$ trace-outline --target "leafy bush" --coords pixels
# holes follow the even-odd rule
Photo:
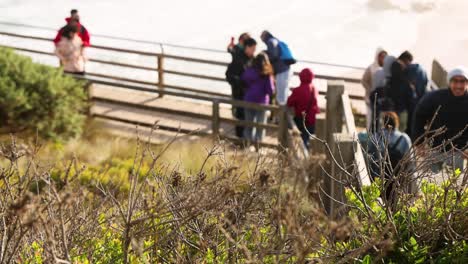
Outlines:
[[[73,137],[81,133],[85,117],[83,113],[86,105],[85,98],[84,84],[68,76],[64,76],[62,70],[47,66],[34,63],[29,57],[16,54],[11,49],[0,48],[0,125],[10,132],[30,131],[39,133],[43,137],[56,139]]]
[[[381,197],[383,183],[378,179],[370,186],[357,189],[346,188],[347,207],[340,219],[330,219],[324,212],[317,198],[317,184],[310,173],[318,163],[324,162],[323,157],[311,157],[308,164],[291,163],[275,156],[246,156],[241,160],[235,160],[235,153],[225,153],[216,145],[205,152],[192,148],[191,155],[197,154],[201,156],[198,168],[185,171],[177,161],[167,165],[163,160],[166,149],[137,144],[135,151],[108,156],[105,160],[85,166],[74,157],[71,161],[59,157],[52,168],[42,165],[37,154],[24,151],[14,141],[11,145],[1,144],[0,149],[0,214],[5,215],[0,221],[5,230],[0,230],[0,247],[4,249],[3,262],[42,263],[62,262],[75,263],[467,263],[468,257],[468,196],[466,171],[450,171],[450,177],[438,184],[421,179],[421,191],[416,194],[402,193],[390,208]]]

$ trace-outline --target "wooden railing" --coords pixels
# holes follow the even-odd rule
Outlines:
[[[165,88],[176,90],[203,93],[215,96],[224,97],[230,97],[225,93],[220,93],[194,87],[179,86],[166,84],[164,76],[168,74],[196,78],[201,80],[205,80],[219,82],[225,82],[225,76],[215,76],[188,72],[168,69],[165,66],[165,61],[169,59],[178,61],[210,65],[215,66],[227,67],[228,62],[205,59],[168,54],[161,52],[151,52],[111,47],[100,45],[91,45],[91,49],[116,52],[143,56],[154,57],[156,61],[155,67],[144,66],[128,63],[117,62],[94,58],[89,59],[90,62],[132,69],[151,71],[156,71],[158,74],[158,82],[137,79],[133,78],[93,72],[86,72],[90,76],[104,78],[111,80],[119,81],[132,82],[137,84],[150,85],[157,87],[162,90]],[[52,39],[8,32],[0,32],[0,35],[16,38],[47,42],[51,43]],[[317,74],[316,79],[335,80],[343,80],[352,83],[360,83],[360,79],[356,78],[333,76],[321,74]],[[20,51],[37,54],[55,56],[53,52],[35,49],[18,47],[9,45],[0,45],[5,47],[9,47]],[[357,100],[364,100],[363,96],[354,95],[350,98]],[[320,91],[320,94],[325,95],[327,91]],[[294,72],[294,75],[298,75],[298,72]],[[354,69],[355,67],[350,66],[350,69]],[[165,95],[162,92],[161,96]]]
[[[329,148],[325,150],[330,162],[330,170],[329,175],[324,175],[324,204],[327,211],[331,216],[335,216],[339,213],[339,209],[344,201],[344,188],[342,182],[349,179],[349,175],[352,175],[354,183],[359,186],[368,185],[371,183],[363,153],[358,140],[358,132],[356,128],[349,97],[345,89],[345,83],[342,81],[329,81],[327,92],[327,101],[325,127],[326,135],[325,139]]]
[[[167,95],[184,98],[211,102],[213,111],[211,115],[194,114],[188,111],[165,109],[152,106],[132,104],[128,102],[93,97],[89,98],[95,102],[103,102],[140,109],[169,113],[207,120],[212,120],[212,130],[209,134],[222,137],[227,137],[219,134],[220,123],[225,122],[234,125],[252,126],[277,131],[278,145],[284,148],[288,145],[288,136],[287,121],[280,119],[279,125],[251,123],[234,119],[221,117],[219,113],[220,104],[236,107],[244,107],[270,111],[277,116],[286,117],[286,109],[282,109],[276,106],[261,106],[240,101],[232,100],[230,95],[223,93],[192,87],[169,84],[165,82],[165,75],[169,74],[217,82],[225,82],[224,76],[215,76],[170,69],[165,68],[165,61],[170,60],[223,67],[228,66],[227,62],[168,54],[161,52],[152,52],[112,47],[100,45],[92,45],[91,49],[115,52],[125,57],[125,54],[149,57],[155,59],[155,67],[140,65],[133,63],[112,61],[105,58],[89,58],[90,62],[124,68],[154,72],[157,72],[157,80],[152,81],[137,79],[133,77],[122,75],[118,76],[107,73],[103,73],[87,71],[85,79],[91,83],[108,85],[115,87],[155,93],[160,97]],[[25,39],[50,43],[52,48],[52,39],[8,32],[0,32],[0,35],[18,39]],[[51,56],[56,56],[53,52],[43,50],[36,48],[1,45],[23,52]],[[317,78],[331,80],[341,79],[353,83],[359,83],[360,79],[346,78],[317,74]],[[119,118],[100,115],[95,116],[124,122],[145,125],[134,120],[126,120]],[[180,128],[159,126],[167,130],[175,130]],[[352,99],[363,100],[363,96],[354,96]],[[274,145],[262,143],[262,145],[271,147]],[[327,91],[319,91],[323,96]]]

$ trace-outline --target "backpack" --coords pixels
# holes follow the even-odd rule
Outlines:
[[[403,159],[405,155],[406,154],[397,149],[401,141],[404,137],[402,134],[395,143],[388,147],[388,157],[390,161],[390,164],[386,164],[385,171],[388,176],[394,175],[398,175],[402,168],[400,163]]]
[[[278,45],[280,52],[280,58],[285,64],[290,65],[294,64],[297,62],[295,58],[293,56],[291,51],[286,43],[282,41],[278,40]]]

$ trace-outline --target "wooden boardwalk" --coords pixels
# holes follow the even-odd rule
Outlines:
[[[212,123],[210,120],[177,114],[176,112],[181,110],[185,111],[189,111],[195,114],[210,116],[212,115],[212,105],[206,102],[190,100],[185,100],[171,96],[159,97],[157,94],[117,88],[109,86],[96,84],[91,87],[90,94],[93,98],[98,99],[93,104],[90,111],[93,116],[104,116],[116,119],[121,119],[138,122],[149,125],[156,123],[161,127],[178,128],[185,131],[193,131],[193,134],[200,135],[207,135],[212,134]],[[235,137],[234,128],[234,124],[225,123],[221,123],[220,128],[220,133]],[[232,115],[231,107],[226,105],[220,105],[220,117],[226,119],[234,119]],[[267,129],[265,143],[272,144],[277,144],[277,137],[275,132]],[[144,109],[132,107],[131,105],[149,106],[151,109]],[[112,103],[112,101],[125,102],[130,104],[128,106]],[[169,136],[174,135],[177,131],[172,131],[172,133],[167,132],[163,133]],[[161,111],[154,111],[160,107]],[[172,109],[175,113],[170,113]],[[112,122],[115,127],[115,121]],[[164,136],[163,140],[168,138]]]
[[[100,84],[94,84],[90,90],[90,97],[95,99],[90,111],[95,117],[110,117],[111,120],[107,120],[109,127],[113,129],[123,130],[134,134],[134,125],[126,125],[117,123],[117,120],[121,119],[150,126],[156,122],[163,128],[180,128],[186,133],[191,131],[197,135],[208,135],[212,134],[212,121],[205,118],[197,118],[182,115],[177,111],[187,111],[207,117],[212,115],[212,107],[211,103],[204,101],[199,101],[171,96],[160,97],[158,94],[114,87]],[[327,80],[322,79],[318,79],[314,81],[316,88],[322,93],[319,97],[319,107],[324,110],[326,107],[326,99],[324,94],[327,90]],[[220,133],[231,138],[235,138],[234,125],[231,123],[222,122],[220,126]],[[267,144],[274,145],[278,144],[278,139],[277,132],[273,129],[266,129],[266,135],[264,141]],[[232,115],[231,106],[227,105],[221,104],[219,110],[220,118],[225,119],[235,119]],[[365,110],[365,106],[363,102],[359,100],[351,100],[352,105],[359,113],[363,114]],[[349,90],[350,95],[359,96],[362,92],[358,84],[351,84],[347,86]],[[174,135],[178,131],[166,131],[157,133],[161,136],[161,142]],[[136,108],[135,105],[142,106],[148,106],[148,109]],[[127,105],[120,103],[127,103]]]

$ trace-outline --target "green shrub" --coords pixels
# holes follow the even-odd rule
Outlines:
[[[86,106],[84,84],[68,76],[64,76],[62,70],[47,66],[34,63],[29,57],[16,54],[11,49],[0,48],[0,126],[10,132],[18,132],[25,131],[38,132],[41,137],[56,139],[73,137],[81,133],[85,118],[83,112]]]

